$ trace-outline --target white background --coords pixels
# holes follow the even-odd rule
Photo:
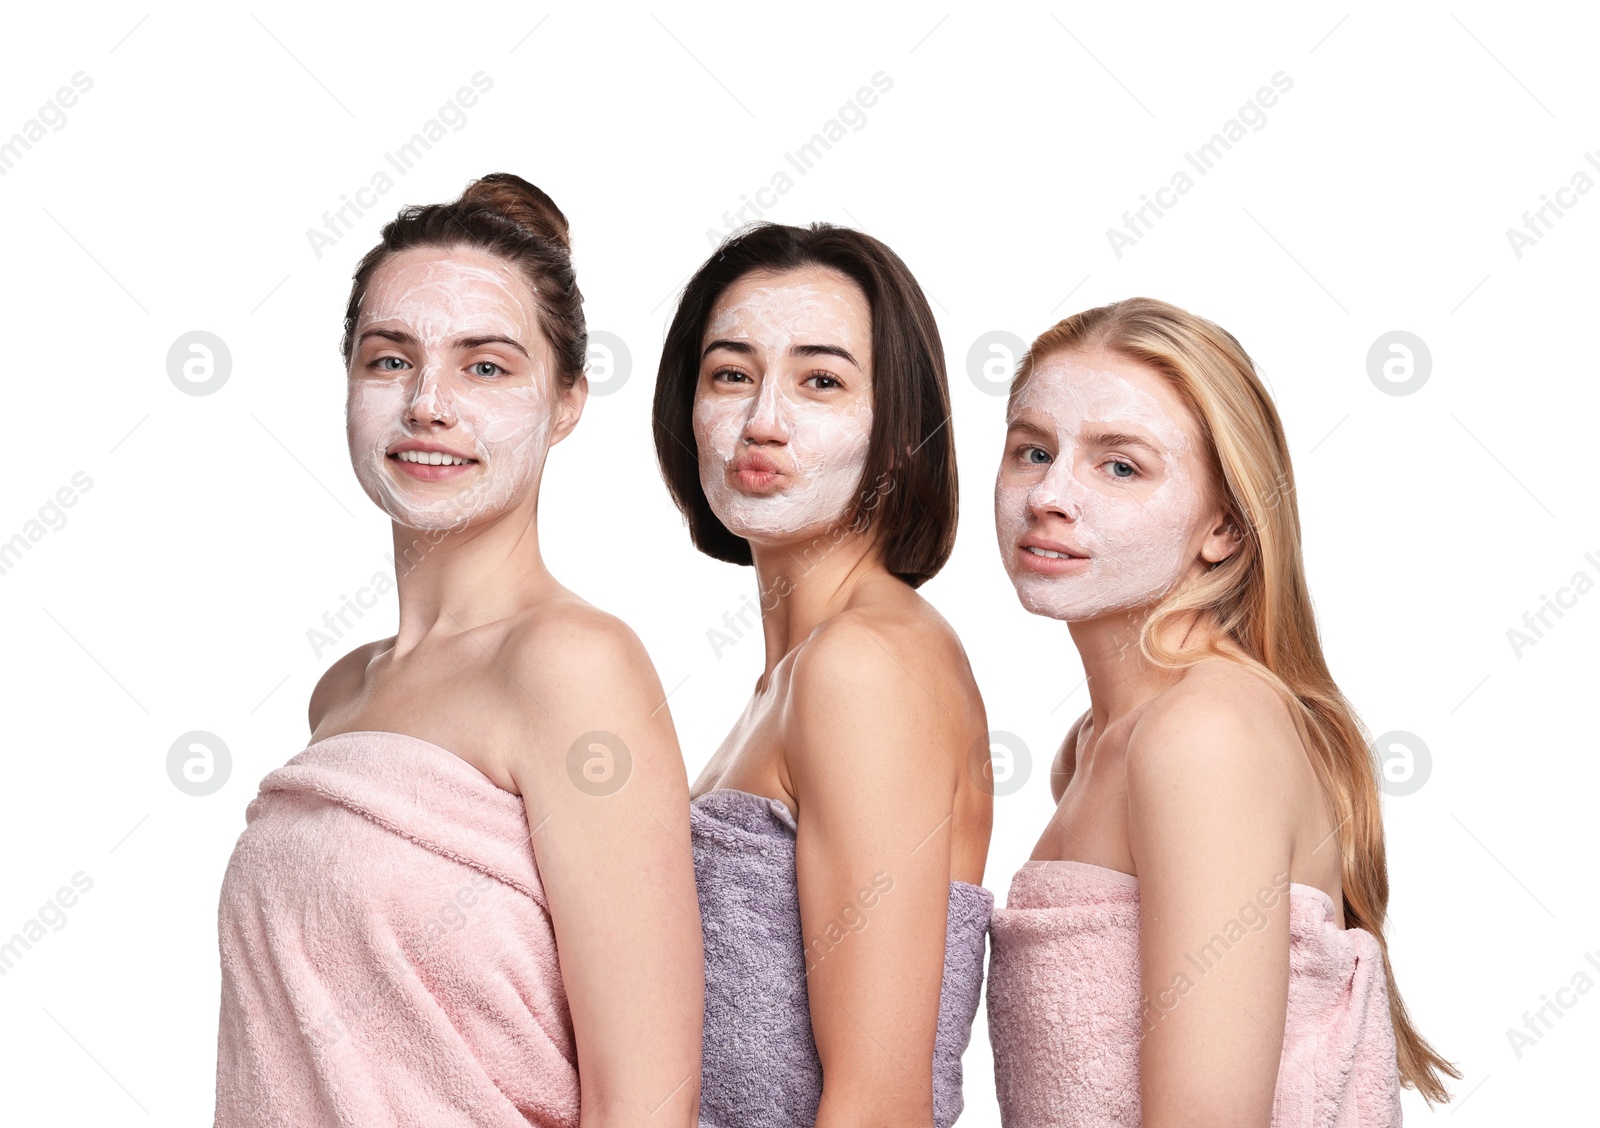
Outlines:
[[[1224,324],[1255,356],[1282,412],[1294,458],[1311,588],[1332,670],[1373,733],[1413,733],[1431,753],[1421,787],[1386,799],[1394,965],[1419,1029],[1464,1070],[1450,1124],[1565,1123],[1591,1108],[1600,990],[1585,995],[1519,1058],[1507,1035],[1600,953],[1595,881],[1595,651],[1600,595],[1587,593],[1519,656],[1506,633],[1581,572],[1600,580],[1600,527],[1594,507],[1595,263],[1600,191],[1586,195],[1518,259],[1505,234],[1600,151],[1592,16],[1577,5],[1456,6],[1026,6],[884,11],[860,3],[594,9],[478,5],[29,7],[6,14],[0,138],[19,128],[79,70],[94,86],[1,177],[7,462],[0,540],[18,533],[81,470],[93,484],[0,580],[8,741],[0,809],[0,941],[22,927],[80,870],[94,885],[0,980],[0,1116],[13,1123],[199,1124],[211,1118],[219,982],[215,917],[220,878],[258,780],[305,745],[307,695],[324,667],[306,632],[387,565],[389,522],[361,493],[347,460],[338,336],[352,267],[399,205],[453,199],[473,176],[509,169],[546,188],[569,216],[590,325],[628,343],[632,370],[550,455],[542,501],[542,540],[554,574],[640,633],[666,686],[691,778],[742,709],[762,656],[749,640],[715,658],[705,633],[755,590],[751,572],[697,555],[659,479],[649,435],[650,389],[674,295],[736,209],[880,70],[894,85],[769,214],[858,225],[899,251],[933,299],[948,357],[964,504],[954,558],[923,591],[961,633],[995,728],[1023,738],[1034,759],[1024,787],[998,800],[986,883],[1001,897],[1050,812],[1046,760],[1087,700],[1066,627],[1023,612],[1000,566],[991,515],[1004,405],[970,378],[968,348],[996,329],[1029,339],[1066,313],[1137,293],[1165,298]],[[316,256],[306,234],[480,70],[494,87],[337,245]],[[1293,89],[1120,260],[1105,235],[1280,70]],[[211,796],[184,795],[167,776],[168,746],[191,729],[216,733],[232,753],[228,780]],[[196,328],[220,335],[233,355],[229,380],[213,395],[186,395],[167,376],[168,347]],[[1426,341],[1432,372],[1419,391],[1395,396],[1368,378],[1368,347],[1396,328]],[[998,1123],[983,1011],[966,1059],[966,1126]],[[340,646],[390,634],[396,614],[386,600]]]

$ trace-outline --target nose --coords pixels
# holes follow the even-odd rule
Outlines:
[[[765,442],[786,443],[789,436],[789,422],[786,402],[780,390],[778,379],[764,376],[751,403],[742,436],[746,443],[760,443]]]
[[[419,369],[407,414],[407,422],[415,426],[429,426],[437,424],[446,429],[455,423],[455,412],[452,398],[444,380],[441,367],[435,361],[428,361]]]
[[[1027,503],[1030,512],[1034,517],[1059,516],[1073,523],[1080,519],[1082,510],[1078,493],[1079,485],[1072,472],[1070,461],[1065,458],[1059,458],[1050,467],[1046,474],[1028,494]]]

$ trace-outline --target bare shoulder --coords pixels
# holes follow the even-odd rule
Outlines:
[[[1129,733],[1127,756],[1129,786],[1209,777],[1252,790],[1286,788],[1303,759],[1300,738],[1287,705],[1273,686],[1257,672],[1225,658],[1207,658],[1188,670],[1181,680],[1148,704]]]
[[[928,694],[965,690],[972,682],[971,668],[956,633],[943,616],[915,592],[907,591],[882,598],[861,601],[819,625],[796,652],[792,677],[794,686],[824,691],[844,689],[844,683],[890,690],[921,687]]]
[[[314,733],[323,719],[329,712],[353,698],[360,691],[373,656],[382,648],[393,643],[391,639],[371,641],[355,648],[338,659],[324,672],[312,692],[308,708],[309,729]]]
[[[1229,660],[1208,658],[1147,706],[1130,731],[1125,755],[1129,846],[1136,872],[1168,891],[1187,885],[1191,896],[1232,896],[1235,889],[1289,871],[1307,790],[1308,763],[1287,706],[1263,677]]]
[[[983,707],[965,654],[953,630],[925,601],[916,596],[914,602],[895,600],[852,607],[821,624],[796,651],[789,683],[787,707],[796,737],[788,746],[804,765],[850,772],[879,771],[900,776],[922,772],[954,780],[986,726]],[[855,755],[864,741],[873,747],[870,767]]]
[[[583,794],[561,784],[570,776],[573,748],[586,747],[608,765],[621,747],[627,750],[629,801],[652,802],[687,785],[669,710],[663,707],[665,696],[647,651],[634,631],[622,620],[573,596],[551,602],[507,633],[497,658],[504,675],[498,693],[504,704],[500,752],[506,773],[525,797],[537,797],[541,819],[563,801]]]
[[[574,596],[554,601],[507,633],[499,658],[509,674],[530,691],[554,698],[587,700],[608,695],[621,699],[654,692],[659,700],[659,680],[643,643],[625,621]]]

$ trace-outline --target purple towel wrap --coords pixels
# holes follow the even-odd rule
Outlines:
[[[690,806],[694,856],[706,960],[706,993],[700,1126],[708,1128],[811,1128],[822,1093],[822,1070],[811,1027],[795,863],[796,821],[782,801],[731,789],[717,789],[697,797]],[[933,1066],[934,1125],[947,1128],[963,1110],[961,1061],[979,1001],[993,894],[983,886],[950,882],[944,965]]]

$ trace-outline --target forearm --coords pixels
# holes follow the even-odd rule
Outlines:
[[[934,1121],[933,1103],[930,1091],[908,1086],[909,1078],[903,1075],[898,1083],[864,1086],[857,1084],[829,1084],[826,1077],[815,1128],[932,1128]]]

